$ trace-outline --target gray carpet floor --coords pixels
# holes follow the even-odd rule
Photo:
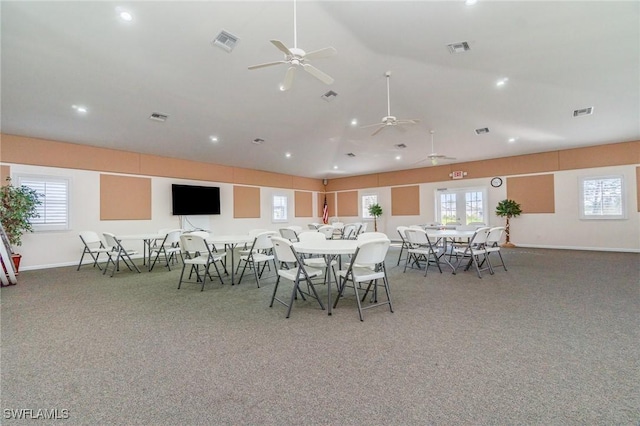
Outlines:
[[[77,273],[73,267],[21,272],[18,285],[1,289],[1,390],[2,424],[143,425],[453,425],[640,425],[640,258],[639,254],[515,248],[504,251],[508,269],[478,278],[472,270],[453,275],[445,268],[441,275],[431,267],[426,279],[420,271],[395,267],[399,249],[391,248],[387,262],[395,313],[382,306],[365,311],[364,323],[359,321],[354,298],[349,292],[329,317],[313,300],[297,301],[288,320],[283,305],[268,306],[275,280],[267,277],[258,289],[251,276],[239,285],[208,284],[203,293],[195,283],[177,289],[179,266],[170,272],[163,267],[139,274],[123,270],[111,278],[86,265]],[[55,410],[67,420],[15,420],[9,410]]]

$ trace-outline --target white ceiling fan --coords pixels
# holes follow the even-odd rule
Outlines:
[[[297,67],[301,67],[307,72],[321,81],[326,84],[332,84],[334,79],[307,62],[308,60],[334,56],[337,52],[335,48],[331,47],[322,48],[308,53],[297,47],[297,34],[296,1],[294,0],[294,47],[289,48],[281,41],[273,39],[269,41],[285,55],[284,60],[277,61],[249,66],[248,69],[252,70],[282,64],[290,64],[286,72],[284,80],[281,86],[281,90],[285,91],[291,88]]]
[[[390,106],[390,81],[391,71],[387,71],[385,74],[387,86],[387,116],[383,117],[380,123],[373,124],[362,126],[360,128],[379,127],[372,134],[373,137],[387,127],[395,126],[400,129],[399,125],[416,124],[421,120],[417,119],[399,119],[396,117],[391,115]]]
[[[432,130],[430,131],[431,137],[431,153],[425,158],[419,161],[420,162],[426,161],[430,161],[432,165],[437,165],[441,160],[445,160],[447,161],[451,160],[455,160],[456,158],[436,153],[434,147],[434,133],[436,133]]]

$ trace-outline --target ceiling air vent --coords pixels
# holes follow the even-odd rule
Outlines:
[[[336,98],[338,94],[335,92],[331,90],[322,95],[322,97],[325,101],[330,102]]]
[[[263,139],[259,138],[255,138],[252,142],[253,144],[260,145],[264,143],[266,141]]]
[[[232,51],[236,45],[239,39],[235,36],[223,30],[216,36],[216,37],[212,42],[213,45],[219,47],[224,50],[228,52]]]
[[[486,128],[479,128],[475,130],[475,133],[478,135],[489,133],[489,128],[485,127]]]
[[[350,157],[354,157],[357,156],[353,153],[352,152],[345,154]]]
[[[573,111],[573,117],[575,117],[587,115],[591,115],[593,112],[593,107],[587,107],[589,108],[578,109]]]
[[[399,149],[403,149],[407,148],[407,145],[403,143],[401,143],[394,145],[394,146]]]
[[[460,43],[456,43],[448,44],[447,46],[450,52],[450,53],[455,54],[462,53],[470,50],[470,46],[469,46],[468,42],[458,42]]]
[[[152,120],[160,122],[164,122],[167,120],[168,116],[169,115],[161,113],[153,112],[149,117],[150,120]]]

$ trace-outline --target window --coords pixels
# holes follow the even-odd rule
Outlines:
[[[272,203],[272,222],[288,222],[288,197],[285,195],[274,195]]]
[[[38,217],[31,220],[34,231],[44,231],[65,230],[69,229],[69,180],[65,178],[22,175],[21,175],[16,176],[17,184],[26,186],[32,188],[39,194],[39,198],[42,203],[37,207]]]
[[[465,225],[474,222],[487,222],[485,215],[487,200],[486,193],[486,189],[480,188],[463,188],[454,190],[440,190],[436,191],[436,204],[437,208],[436,215],[436,220],[443,224],[450,223],[458,223]]]
[[[362,196],[362,218],[365,219],[371,219],[375,218],[369,213],[369,207],[374,204],[377,204],[377,194],[368,194]]]
[[[623,176],[603,176],[601,177],[584,177],[580,179],[580,219],[622,219],[626,218],[626,214],[624,202]]]

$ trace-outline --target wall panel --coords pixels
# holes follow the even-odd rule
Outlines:
[[[100,176],[100,220],[151,220],[151,179],[147,178],[102,174]]]
[[[293,181],[292,176],[288,175],[249,169],[239,168],[233,168],[233,182],[237,184],[253,185],[260,186],[280,188],[287,188],[289,189],[293,188]]]
[[[304,191],[295,191],[294,196],[294,205],[295,217],[312,217],[313,215],[312,192]]]
[[[640,142],[635,141],[631,142],[596,146],[564,150],[559,151],[559,170],[565,170],[631,164],[637,164],[639,161]]]
[[[379,186],[392,186],[431,182],[445,181],[449,179],[450,170],[449,166],[437,166],[433,167],[426,167],[390,172],[380,173],[378,178]]]
[[[536,213],[555,213],[555,207],[554,174],[541,175],[507,178],[507,198],[518,202],[521,206],[523,214]]]
[[[358,191],[350,191],[346,192],[337,192],[337,205],[338,209],[337,214],[338,217],[342,217],[359,216],[358,207]]]
[[[411,215],[420,215],[420,187],[416,185],[414,186],[395,187],[391,188],[392,216]]]
[[[140,155],[140,173],[146,175],[187,179],[191,179],[216,182],[228,183],[232,183],[233,175],[233,167],[219,165],[165,157],[148,155]]]
[[[293,189],[311,191],[324,192],[324,185],[322,185],[322,180],[318,179],[307,178],[295,176],[292,177],[293,185]]]
[[[327,190],[332,191],[336,191],[378,187],[379,183],[378,178],[379,174],[369,174],[367,175],[355,176],[342,178],[332,179],[329,180],[327,186]]]
[[[260,218],[260,208],[261,204],[260,199],[260,187],[233,186],[234,218]]]

